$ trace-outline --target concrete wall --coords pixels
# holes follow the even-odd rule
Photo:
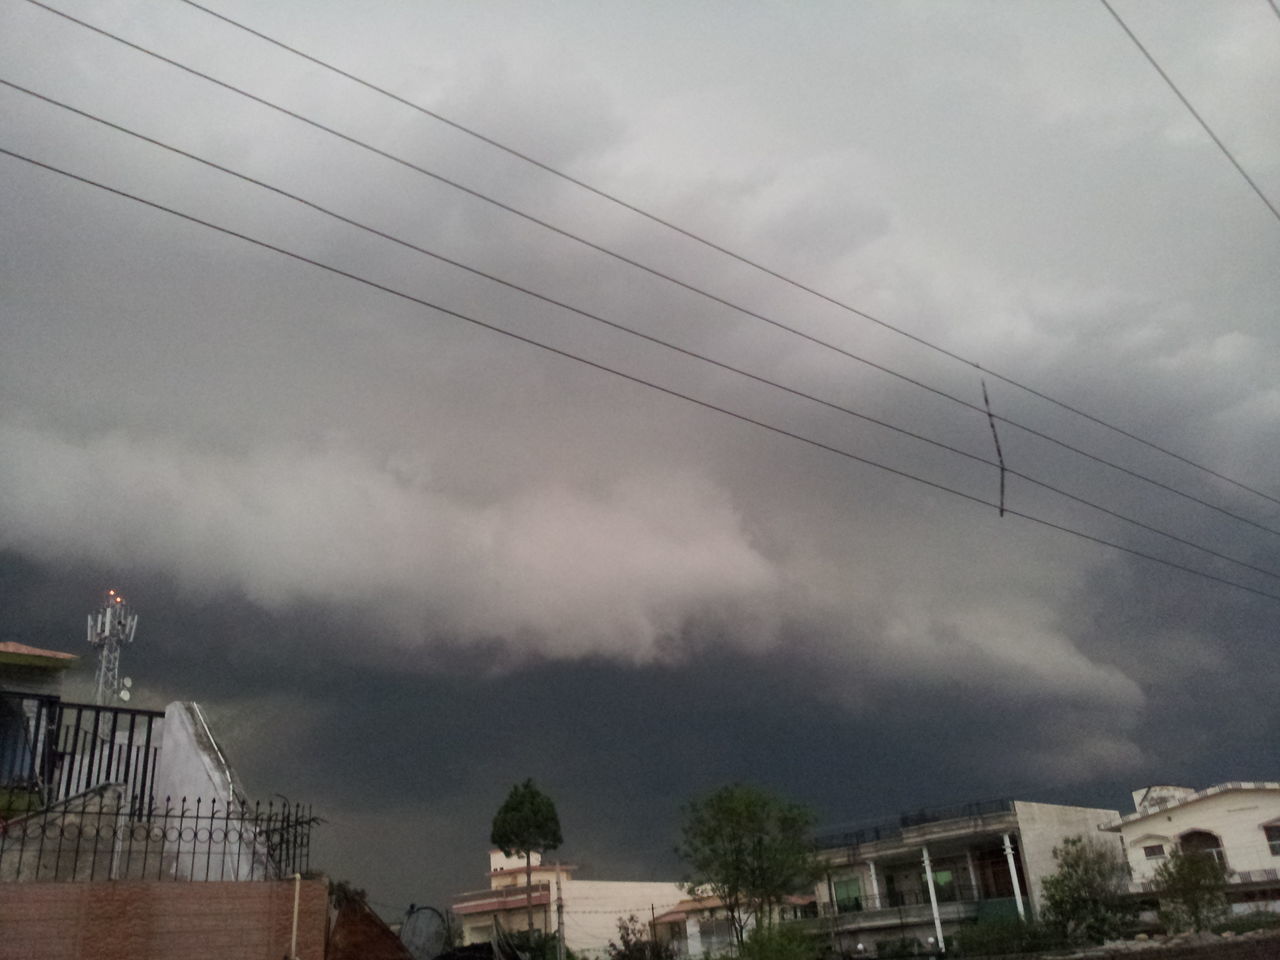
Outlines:
[[[0,898],[0,960],[242,960],[278,960],[288,954],[294,905],[293,882],[205,883],[120,881],[109,883],[43,883],[6,885]],[[327,880],[317,879],[301,881],[297,955],[303,960],[323,960],[328,919]]]
[[[651,917],[651,908],[659,915],[687,897],[676,883],[651,882],[604,881],[562,879],[565,908],[565,940],[570,949],[586,957],[599,957],[605,955],[607,943],[618,938],[617,920],[633,914],[647,927]]]
[[[1120,815],[1117,810],[1015,801],[1014,805],[1020,838],[1020,849],[1024,875],[1030,889],[1022,891],[1030,900],[1033,914],[1038,916],[1041,904],[1043,878],[1057,873],[1057,865],[1052,853],[1053,848],[1060,845],[1065,837],[1079,836],[1100,844],[1113,846],[1118,857],[1122,854],[1112,835],[1098,831],[1099,825],[1116,821]]]
[[[1280,789],[1265,789],[1231,790],[1202,798],[1172,809],[1159,810],[1142,819],[1123,825],[1121,835],[1135,881],[1149,881],[1161,860],[1147,860],[1142,847],[1163,843],[1166,852],[1176,846],[1179,836],[1191,830],[1206,830],[1221,837],[1229,869],[1237,871],[1280,869],[1280,856],[1271,855],[1261,824],[1280,822]]]
[[[156,800],[162,805],[168,796],[176,808],[181,798],[186,797],[193,803],[198,797],[206,803],[215,798],[222,804],[238,795],[243,795],[243,788],[213,736],[198,704],[187,702],[174,702],[166,707],[163,725],[164,741],[155,783]]]

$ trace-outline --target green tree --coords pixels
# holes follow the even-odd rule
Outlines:
[[[1227,868],[1211,853],[1174,851],[1155,870],[1153,879],[1160,896],[1161,906],[1160,914],[1167,926],[1178,931],[1189,929],[1197,932],[1208,929],[1225,918],[1228,912],[1225,888],[1227,881]]]
[[[632,914],[626,918],[619,917],[617,921],[618,941],[609,941],[607,949],[610,960],[675,960],[675,951],[669,943],[659,941],[645,927],[636,915]]]
[[[531,934],[534,928],[533,922],[531,876],[531,856],[534,851],[543,852],[558,848],[563,841],[559,820],[553,801],[539,790],[530,778],[523,783],[514,785],[492,821],[490,842],[508,856],[523,855],[526,861],[527,929]]]
[[[741,947],[739,955],[740,960],[818,960],[819,950],[816,941],[793,926],[761,927],[757,926],[750,931]]]
[[[689,868],[684,887],[692,892],[707,890],[723,902],[740,949],[749,919],[758,927],[770,927],[777,909],[787,895],[798,893],[817,880],[818,868],[810,833],[815,819],[809,810],[746,785],[729,785],[685,806],[680,842],[675,851]]]
[[[1043,920],[1069,940],[1096,943],[1119,936],[1133,919],[1133,912],[1124,903],[1129,877],[1128,869],[1117,851],[1111,847],[1078,836],[1066,838],[1052,852],[1058,867],[1056,873],[1044,879],[1042,884]]]

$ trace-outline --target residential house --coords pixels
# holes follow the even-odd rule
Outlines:
[[[59,677],[73,656],[6,642],[0,645],[0,924],[0,960],[28,956],[182,958],[240,955],[282,956],[295,935],[310,957],[322,954],[328,927],[327,881],[301,878],[309,866],[311,813],[299,804],[251,804],[201,708],[195,703],[170,703],[164,711],[63,701]]]
[[[877,945],[906,940],[945,952],[947,940],[963,923],[999,917],[1034,918],[1040,909],[1042,879],[1057,872],[1052,850],[1070,835],[1096,836],[1099,824],[1117,818],[1118,811],[1005,799],[997,799],[904,813],[891,821],[829,833],[817,839],[826,873],[816,888],[819,918],[803,922],[810,932],[830,938],[833,947],[843,953],[875,955]]]
[[[1152,786],[1133,791],[1135,812],[1105,822],[1100,829],[1119,836],[1131,870],[1134,892],[1152,890],[1155,870],[1175,850],[1203,853],[1217,858],[1228,868],[1229,898],[1238,911],[1265,906],[1280,910],[1280,782],[1231,781],[1200,789],[1175,786]]]
[[[557,899],[563,906],[565,944],[576,954],[587,957],[604,957],[608,942],[618,938],[617,921],[633,914],[647,924],[656,913],[666,912],[685,896],[677,883],[589,880],[577,878],[578,867],[570,864],[545,864],[538,853],[532,853],[532,874],[526,886],[526,869],[523,857],[508,857],[498,850],[490,850],[488,888],[459,894],[452,899],[451,908],[462,924],[462,945],[489,942],[497,930],[522,931],[528,927],[528,904],[532,904],[534,930],[551,935],[557,932]]]
[[[669,945],[678,958],[696,958],[718,956],[732,952],[735,948],[734,933],[729,911],[720,898],[708,895],[687,897],[670,910],[655,917],[652,922],[654,939]],[[779,907],[773,919],[778,922],[801,920],[817,914],[813,895],[787,897],[785,902]],[[745,925],[748,931],[753,925],[752,918],[747,917]]]

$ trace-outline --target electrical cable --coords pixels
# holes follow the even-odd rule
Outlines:
[[[1205,546],[1116,511],[1030,475],[962,449],[748,371],[540,293],[532,289],[478,269],[346,216],[300,196],[104,118],[0,77],[0,84],[68,112],[238,179],[316,211],[335,220],[490,281],[609,327],[776,389],[870,423],[1016,477],[1030,484],[1175,542],[1280,581],[1280,574]]]
[[[366,286],[595,369],[800,442],[985,507],[996,509],[999,505],[986,499],[814,439],[595,361],[580,356],[370,279],[355,273],[117,188],[0,146],[0,153],[33,166],[151,208],[356,282]],[[1127,546],[1018,510],[1006,508],[1006,514],[1100,545],[1280,603],[1280,594],[1275,594]]]
[[[764,322],[973,411],[986,418],[985,408],[847,350],[836,345],[702,289],[582,237],[391,153],[168,57],[66,13],[38,0],[26,0],[31,4],[114,41],[368,151],[598,252],[742,314]],[[1007,417],[996,415],[995,419],[1037,438],[1252,527],[1279,536],[1279,530],[1240,515],[1226,508],[1087,451]],[[995,378],[995,372],[985,371]]]
[[[1005,375],[982,366],[978,363],[803,283],[672,222],[485,134],[393,92],[192,0],[179,0],[187,5],[264,41],[480,141],[577,187],[747,266],[963,364],[1158,452],[1259,497],[1280,504],[1280,499],[1252,487]],[[1267,0],[1279,17],[1280,10],[1276,0]]]
[[[1171,78],[1107,0],[1099,0],[1143,55],[1181,102],[1240,175],[1268,208],[1276,219],[1280,222],[1280,211],[1263,192],[1259,186],[1245,170],[1232,153],[1185,96]]]

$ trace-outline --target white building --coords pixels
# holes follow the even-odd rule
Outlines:
[[[485,889],[463,893],[452,898],[452,909],[462,922],[462,944],[489,942],[497,924],[509,932],[527,929],[528,905],[532,904],[534,930],[553,935],[557,930],[557,897],[563,900],[565,946],[583,957],[603,957],[609,941],[618,939],[618,919],[634,915],[647,926],[654,916],[669,910],[685,897],[677,883],[592,880],[577,879],[574,864],[543,864],[538,853],[532,855],[532,869],[528,887],[523,857],[509,857],[494,849],[489,854],[489,886]]]
[[[669,945],[677,958],[692,960],[704,957],[716,957],[731,953],[737,948],[730,913],[720,898],[710,895],[688,897],[670,910],[655,917],[653,923],[653,935],[660,942]],[[774,920],[780,922],[799,920],[814,915],[814,897],[810,895],[789,897],[775,912]],[[744,929],[749,933],[755,925],[752,917],[744,917]]]
[[[1042,879],[1058,870],[1052,852],[1067,836],[1097,836],[1098,825],[1117,819],[1119,811],[1001,799],[905,813],[891,821],[817,838],[827,872],[817,889],[818,918],[802,922],[815,934],[829,937],[836,951],[874,956],[877,945],[900,940],[914,941],[931,949],[941,940],[943,948],[962,923],[1003,917],[1032,919],[1040,912]]]
[[[1132,873],[1135,891],[1149,890],[1156,868],[1165,861],[1172,850],[1207,853],[1222,861],[1229,871],[1231,900],[1247,909],[1280,900],[1280,782],[1235,782],[1221,783],[1201,790],[1174,786],[1151,786],[1133,792],[1135,812],[1103,824],[1102,829],[1119,835]]]

